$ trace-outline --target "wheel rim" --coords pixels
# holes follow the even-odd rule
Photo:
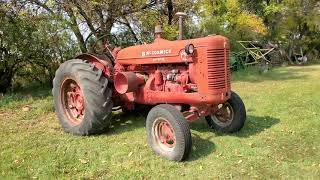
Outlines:
[[[65,79],[62,84],[61,91],[61,99],[63,107],[67,116],[67,118],[71,123],[76,124],[80,124],[82,121],[84,117],[85,112],[84,105],[84,97],[82,91],[80,87],[76,81],[72,79]]]
[[[157,118],[154,123],[153,130],[154,137],[156,142],[160,148],[161,147],[164,150],[170,151],[171,149],[172,151],[176,144],[176,139],[173,128],[172,127],[168,120],[167,120],[163,118]]]
[[[215,114],[211,115],[211,119],[217,124],[223,127],[230,125],[233,120],[234,116],[234,111],[230,103],[227,102],[223,104],[219,104],[217,112]]]

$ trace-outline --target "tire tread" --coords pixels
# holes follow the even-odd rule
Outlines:
[[[55,109],[56,113],[61,124],[64,130],[67,132],[79,135],[88,135],[102,133],[105,128],[110,124],[110,120],[112,111],[112,106],[113,104],[111,98],[112,93],[110,88],[108,88],[108,79],[102,75],[102,71],[96,68],[95,69],[95,65],[91,64],[90,65],[88,61],[84,61],[80,59],[73,59],[63,63],[58,69],[53,80],[53,87],[52,92],[54,97]],[[77,81],[80,85],[85,97],[85,116],[83,121],[78,125],[73,125],[67,121],[65,116],[61,110],[62,106],[59,102],[60,94],[60,86],[63,78],[67,75],[78,77]]]

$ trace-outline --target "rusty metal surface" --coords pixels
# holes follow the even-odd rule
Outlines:
[[[85,112],[84,105],[84,97],[82,91],[80,87],[76,81],[70,78],[66,78],[62,83],[61,90],[61,96],[60,94],[61,99],[61,103],[63,106],[67,116],[68,121],[73,124],[80,124],[83,120]]]

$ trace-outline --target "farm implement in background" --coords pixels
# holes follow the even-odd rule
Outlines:
[[[264,72],[268,71],[271,67],[271,61],[270,56],[267,56],[272,52],[273,52],[276,47],[270,44],[269,43],[267,47],[264,47],[256,41],[237,41],[241,46],[244,50],[237,52],[233,52],[232,51],[230,61],[232,70],[242,69],[247,68],[245,67],[256,65],[260,65],[260,69],[263,73]]]
[[[302,65],[306,63],[308,59],[306,55],[303,51],[301,47],[296,47],[287,49],[282,47],[278,44],[274,44],[269,42],[265,44],[263,44],[257,41],[237,41],[240,46],[242,47],[242,51],[234,52],[236,51],[230,53],[230,67],[233,71],[241,69],[245,69],[250,66],[255,66],[259,65],[260,71],[262,72],[266,72],[274,66],[278,66],[284,63],[296,64],[297,65]]]

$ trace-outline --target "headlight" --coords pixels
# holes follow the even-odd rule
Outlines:
[[[194,45],[193,44],[189,44],[185,46],[185,51],[189,56],[189,54],[193,54],[194,52]]]

